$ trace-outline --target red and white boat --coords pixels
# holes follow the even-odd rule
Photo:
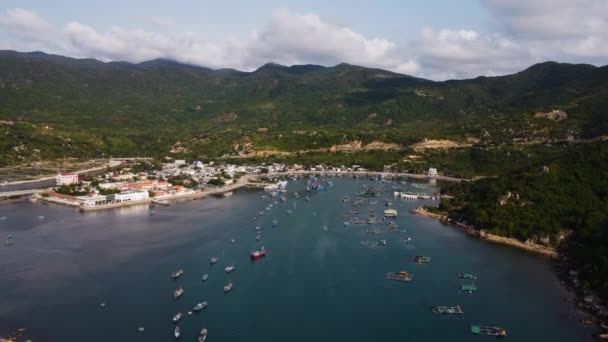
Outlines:
[[[251,252],[250,256],[252,261],[255,260],[262,258],[266,256],[266,252],[263,246],[262,249],[259,251],[255,250]]]

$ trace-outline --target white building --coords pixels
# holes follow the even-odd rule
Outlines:
[[[115,194],[108,196],[109,197],[111,196],[113,201],[116,202],[121,202],[136,201],[145,200],[149,198],[149,193],[146,191],[141,191],[131,190],[133,191],[128,191]]]
[[[56,176],[56,185],[59,186],[75,184],[78,184],[79,182],[78,174],[74,173],[68,173],[64,174],[60,174]]]
[[[174,166],[175,165],[177,166],[186,164],[186,161],[184,160],[175,160],[174,162]]]
[[[428,171],[428,177],[434,177],[438,176],[438,173],[436,168],[429,168]]]
[[[100,205],[108,203],[108,199],[106,196],[100,195],[95,195],[91,196],[80,196],[76,198],[79,204],[80,203],[82,206],[87,207],[93,207],[97,205]]]

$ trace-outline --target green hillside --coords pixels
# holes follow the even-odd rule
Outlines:
[[[380,70],[344,64],[331,67],[307,65],[287,67],[269,63],[253,72],[242,72],[230,69],[214,70],[162,60],[156,60],[135,64],[120,62],[105,63],[89,59],[80,60],[40,53],[1,51],[0,56],[0,115],[5,133],[0,140],[3,153],[0,164],[6,165],[38,160],[66,157],[87,158],[105,156],[165,155],[178,141],[188,156],[208,158],[236,154],[235,147],[246,145],[249,149],[294,151],[324,148],[351,141],[395,143],[405,147],[424,138],[444,138],[460,141],[472,137],[487,145],[525,141],[599,136],[608,132],[608,122],[605,114],[608,107],[608,68],[547,62],[509,76],[476,78],[470,80],[435,82]],[[568,119],[558,122],[533,117],[535,112],[561,109],[567,111]]]

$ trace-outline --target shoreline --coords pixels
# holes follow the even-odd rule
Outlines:
[[[562,257],[554,248],[543,246],[536,244],[527,244],[515,239],[488,233],[487,231],[474,229],[473,227],[452,221],[444,214],[430,212],[421,206],[413,211],[415,214],[437,220],[442,223],[457,229],[466,234],[493,243],[506,245],[544,257],[548,257],[553,264],[554,271],[561,284],[568,294],[567,301],[571,302],[576,312],[581,315],[580,324],[593,330],[592,335],[599,341],[608,341],[608,324],[605,323],[606,315],[598,296],[593,291],[584,289],[577,285],[576,277],[578,273],[566,259]]]
[[[418,215],[428,217],[439,221],[444,224],[454,227],[468,235],[476,237],[489,242],[511,246],[523,250],[555,259],[559,259],[559,253],[553,248],[533,243],[525,243],[513,238],[506,237],[489,233],[484,230],[478,230],[460,223],[452,221],[444,214],[435,213],[429,211],[423,207],[419,207],[413,211]]]

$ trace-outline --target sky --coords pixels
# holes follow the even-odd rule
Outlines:
[[[163,1],[147,0],[112,0],[96,1],[74,0],[0,0],[0,50],[39,51],[79,58],[94,58],[104,61],[127,61],[135,63],[157,58],[163,58],[200,66],[251,71],[269,62],[287,65],[304,64],[336,65],[342,62],[387,70],[435,80],[501,75],[520,71],[536,63],[550,60],[562,62],[608,65],[608,0],[417,0],[385,1],[334,0],[282,1],[262,0],[224,1],[184,0]]]

